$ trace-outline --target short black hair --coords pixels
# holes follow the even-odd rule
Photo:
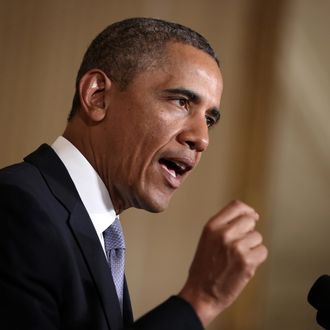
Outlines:
[[[152,18],[130,18],[112,24],[102,31],[92,42],[88,48],[83,58],[76,80],[76,88],[71,110],[68,119],[69,120],[73,117],[80,105],[79,86],[80,80],[86,72],[92,69],[99,69],[105,72],[106,75],[122,89],[125,89],[137,74],[151,67],[161,59],[165,46],[169,42],[177,42],[189,45],[201,50],[210,55],[216,62],[219,67],[219,62],[214,50],[203,36],[189,28],[179,24],[158,19]]]

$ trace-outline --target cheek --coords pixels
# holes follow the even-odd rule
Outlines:
[[[119,109],[117,113],[112,117],[113,123],[112,127],[116,126],[115,131],[120,137],[116,144],[117,148],[125,149],[120,153],[124,153],[125,165],[131,167],[135,165],[151,161],[155,153],[164,146],[172,141],[178,133],[180,124],[180,120],[166,103],[158,100],[139,99],[135,98],[134,102]]]
[[[156,152],[167,145],[173,142],[177,133],[176,127],[167,121],[164,121],[158,118],[151,122],[147,123],[140,133],[139,138],[140,147],[147,151],[151,152]]]
[[[131,126],[132,132],[134,131],[134,134],[130,134],[132,139],[134,140],[133,143],[137,143],[141,148],[149,149],[150,150],[159,148],[170,141],[176,133],[178,124],[176,119],[169,113],[167,113],[156,107],[150,109],[150,111],[141,111],[134,121]]]

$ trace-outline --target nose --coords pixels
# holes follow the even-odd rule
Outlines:
[[[183,129],[179,134],[178,137],[179,142],[188,146],[191,150],[195,150],[199,152],[203,152],[207,149],[209,142],[209,135],[208,128],[205,121],[204,117],[200,120],[192,119]]]

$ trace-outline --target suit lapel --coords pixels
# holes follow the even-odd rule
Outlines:
[[[120,329],[123,323],[118,300],[114,284],[112,279],[111,272],[106,261],[104,253],[100,245],[97,235],[88,215],[82,203],[77,203],[71,214],[69,224],[76,239],[80,249],[86,261],[87,266],[96,286],[103,305],[105,314],[106,314],[112,329]]]
[[[120,329],[122,324],[122,318],[114,284],[112,279],[111,272],[106,261],[105,256],[94,228],[86,210],[81,201],[78,193],[65,167],[56,154],[48,145],[45,144],[24,159],[36,166],[40,171],[53,193],[59,201],[68,211],[71,215],[69,221],[69,225],[75,239],[83,256],[90,274],[93,279],[101,301],[108,324],[110,329]],[[126,284],[125,283],[124,306],[124,318],[125,322],[132,322],[132,314],[129,296]]]
[[[133,315],[130,298],[127,284],[126,277],[125,278],[124,287],[124,291],[123,310],[124,326],[125,328],[130,326],[133,322]]]

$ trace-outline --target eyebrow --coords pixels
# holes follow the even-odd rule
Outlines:
[[[180,94],[186,96],[188,100],[196,104],[200,102],[201,101],[201,97],[196,93],[193,91],[183,88],[172,88],[168,89],[165,89],[164,92],[172,94]],[[208,110],[208,111],[214,118],[216,124],[219,121],[220,117],[220,111],[217,107],[213,107]]]

